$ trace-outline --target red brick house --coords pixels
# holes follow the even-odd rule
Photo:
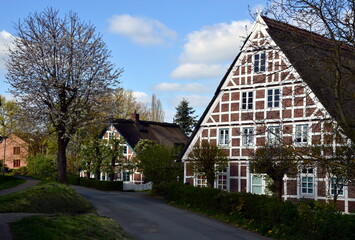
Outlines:
[[[351,144],[351,140],[342,135],[339,140],[332,133],[334,123],[353,133],[355,129],[355,101],[354,97],[355,87],[355,49],[347,45],[340,45],[339,51],[343,64],[340,71],[346,81],[342,86],[342,94],[346,100],[342,104],[344,112],[340,112],[337,107],[333,90],[335,86],[335,72],[330,63],[333,44],[330,40],[311,32],[261,16],[259,16],[254,25],[240,52],[221,81],[210,103],[202,116],[183,153],[182,160],[185,166],[184,181],[195,186],[206,186],[206,180],[191,170],[188,157],[194,146],[205,140],[224,147],[228,154],[229,160],[229,167],[218,175],[214,187],[234,192],[250,192],[260,194],[267,193],[265,176],[258,174],[253,174],[249,168],[250,159],[257,148],[271,143],[277,138],[282,139],[283,143],[299,147],[314,145],[327,145],[331,149],[338,144]],[[311,165],[299,169],[297,176],[291,176],[285,175],[283,179],[283,199],[300,199],[305,198],[326,201],[332,198],[333,189],[332,178],[316,167]],[[338,198],[339,209],[346,212],[355,212],[355,186],[343,186]],[[342,121],[345,117],[349,124],[345,127]]]
[[[25,141],[14,134],[10,134],[6,140],[5,162],[6,166],[10,168],[11,169],[15,169],[19,168],[23,166],[27,166],[27,159],[29,147],[29,144]],[[5,139],[4,138],[1,144],[0,142],[0,161],[3,161],[4,157],[4,155]]]
[[[182,131],[178,125],[171,123],[147,121],[143,121],[139,119],[139,114],[133,114],[131,119],[113,119],[103,131],[100,138],[108,140],[112,138],[121,138],[124,140],[123,149],[123,154],[126,162],[123,162],[123,165],[127,165],[135,159],[136,155],[134,149],[140,139],[148,139],[160,144],[173,147],[177,147],[181,150],[187,142],[188,140],[187,136]],[[138,168],[129,169],[129,167],[126,169],[123,167],[115,174],[115,179],[118,180],[129,183],[141,184],[145,182],[144,175]],[[102,173],[101,179],[107,179],[107,174]]]

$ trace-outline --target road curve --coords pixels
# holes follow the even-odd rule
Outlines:
[[[77,186],[71,186],[80,194],[93,203],[96,208],[99,215],[109,217],[115,219],[123,228],[126,232],[138,240],[223,240],[265,240],[270,239],[251,232],[198,215],[185,210],[179,209],[166,204],[162,200],[147,196],[147,193],[135,192],[105,192]]]

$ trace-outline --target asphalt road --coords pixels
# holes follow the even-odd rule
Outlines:
[[[93,203],[96,208],[99,215],[106,216],[115,219],[123,228],[126,232],[138,240],[233,240],[264,240],[269,239],[247,231],[190,212],[167,205],[163,200],[147,196],[147,193],[135,192],[105,192],[77,186],[71,186],[80,194]]]

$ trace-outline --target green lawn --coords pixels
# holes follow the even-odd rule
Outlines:
[[[95,211],[91,203],[87,201],[80,195],[71,188],[65,185],[52,182],[44,182],[24,190],[0,197],[0,212],[18,212],[41,213],[69,213],[73,214],[93,212]]]
[[[0,190],[2,190],[8,188],[14,187],[21,184],[25,182],[25,180],[13,177],[14,176],[8,176],[0,175]]]
[[[17,222],[9,224],[13,233],[13,239],[40,240],[60,240],[64,239],[68,240],[75,239],[103,239],[108,240],[110,239],[129,240],[133,239],[123,231],[121,227],[113,220],[108,218],[89,215],[70,216],[66,215],[60,215],[56,216],[37,216],[25,218]]]

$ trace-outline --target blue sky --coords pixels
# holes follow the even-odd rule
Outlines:
[[[165,113],[165,121],[171,122],[176,111],[175,108],[183,98],[187,99],[198,115],[202,114],[229,65],[238,52],[246,33],[245,25],[250,28],[253,20],[249,13],[249,7],[254,13],[256,9],[264,7],[266,0],[105,0],[98,1],[87,0],[14,0],[10,1],[1,1],[0,16],[0,94],[9,97],[8,86],[5,82],[3,60],[6,53],[5,44],[9,43],[10,36],[14,34],[13,23],[25,18],[30,12],[41,11],[48,7],[52,7],[59,10],[62,15],[72,11],[77,12],[81,20],[92,23],[101,34],[112,53],[112,61],[119,67],[125,68],[121,78],[121,87],[134,91],[138,100],[148,104],[153,93],[161,100]]]

